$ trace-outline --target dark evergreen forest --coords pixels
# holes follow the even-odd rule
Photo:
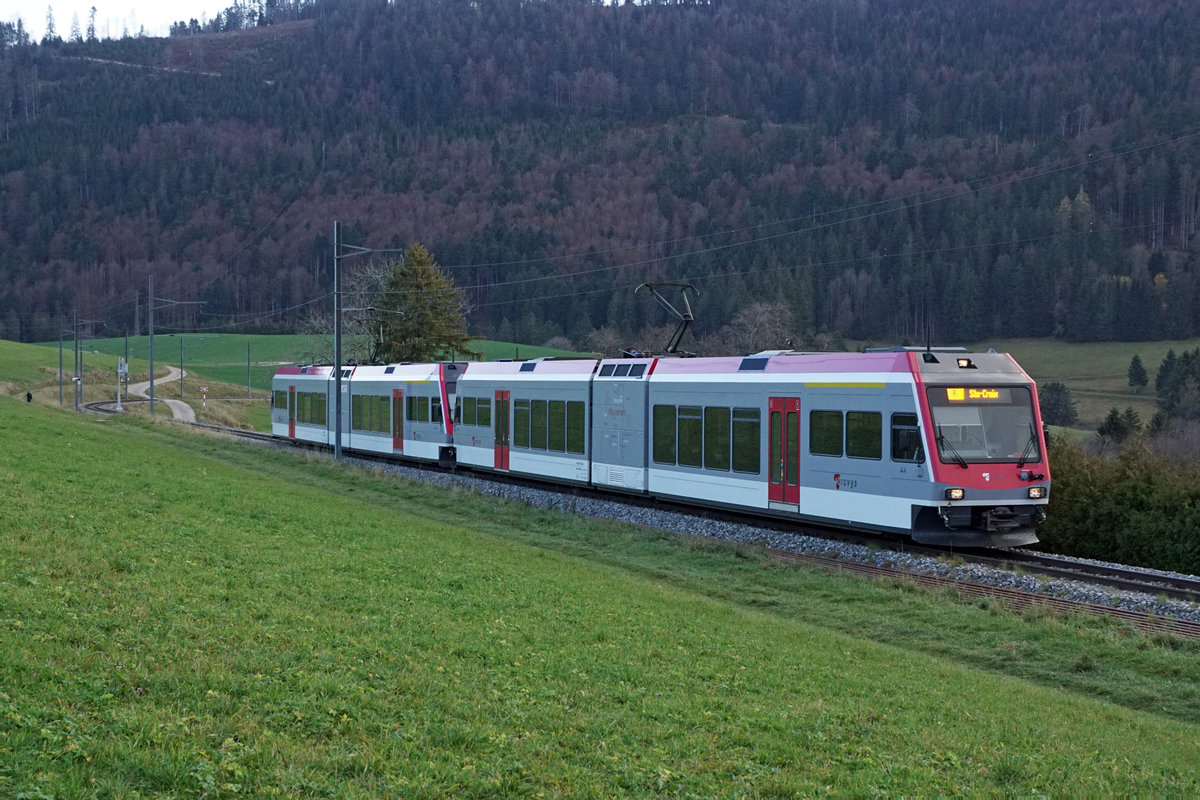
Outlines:
[[[696,333],[711,340],[770,314],[795,344],[820,333],[874,340],[964,342],[1011,335],[1135,340],[1200,335],[1200,18],[1186,0],[731,0],[613,5],[519,0],[270,0],[231,7],[207,25],[181,20],[167,39],[33,41],[17,26],[0,27],[0,338],[56,339],[61,313],[103,322],[105,336],[144,328],[146,276],[152,272],[163,296],[206,303],[178,309],[169,324],[200,329],[285,330],[312,304],[330,302],[333,220],[343,222],[344,240],[374,248],[425,244],[470,298],[473,333],[539,344],[560,335],[580,344],[598,328],[624,338],[667,321],[661,309],[633,288],[644,281],[691,281],[699,290]]]

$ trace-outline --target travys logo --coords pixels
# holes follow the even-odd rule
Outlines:
[[[835,473],[833,476],[835,486],[835,490],[848,489],[853,489],[857,487],[858,480],[854,479],[843,479],[840,473]]]

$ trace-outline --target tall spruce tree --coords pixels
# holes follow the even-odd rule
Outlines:
[[[1148,385],[1148,374],[1138,354],[1135,354],[1132,358],[1128,370],[1128,383],[1135,394],[1142,388]]]
[[[480,357],[471,349],[466,324],[467,305],[462,292],[455,288],[453,280],[442,271],[432,255],[422,244],[416,243],[406,249],[403,262],[395,265],[375,303],[381,322],[380,358],[386,362],[421,362],[457,357]]]

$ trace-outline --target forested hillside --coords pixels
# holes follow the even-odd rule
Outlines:
[[[206,302],[173,311],[171,326],[287,326],[331,289],[333,220],[343,221],[346,241],[381,248],[423,242],[471,297],[473,333],[536,344],[561,334],[580,344],[599,327],[614,341],[667,321],[660,307],[632,289],[646,280],[687,280],[699,288],[696,331],[707,346],[776,346],[822,333],[883,341],[1057,335],[1072,339],[1187,337],[1200,333],[1200,265],[1195,228],[1200,202],[1200,22],[1186,0],[904,0],[729,0],[709,3],[620,5],[506,0],[322,0],[234,7],[206,27],[182,21],[171,38],[27,43],[12,25],[0,32],[0,338],[55,339],[58,312],[104,321],[108,335],[143,325],[147,273],[169,298]]]

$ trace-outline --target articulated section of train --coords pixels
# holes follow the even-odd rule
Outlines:
[[[905,532],[921,543],[1006,547],[1033,544],[1049,498],[1050,475],[1035,385],[1009,355],[938,349],[898,349],[860,353],[767,352],[745,357],[705,358],[548,359],[519,362],[452,362],[342,367],[342,448],[647,495],[694,504],[874,531]],[[332,366],[282,367],[275,376],[272,421],[274,435],[330,446],[335,445],[335,376]]]

